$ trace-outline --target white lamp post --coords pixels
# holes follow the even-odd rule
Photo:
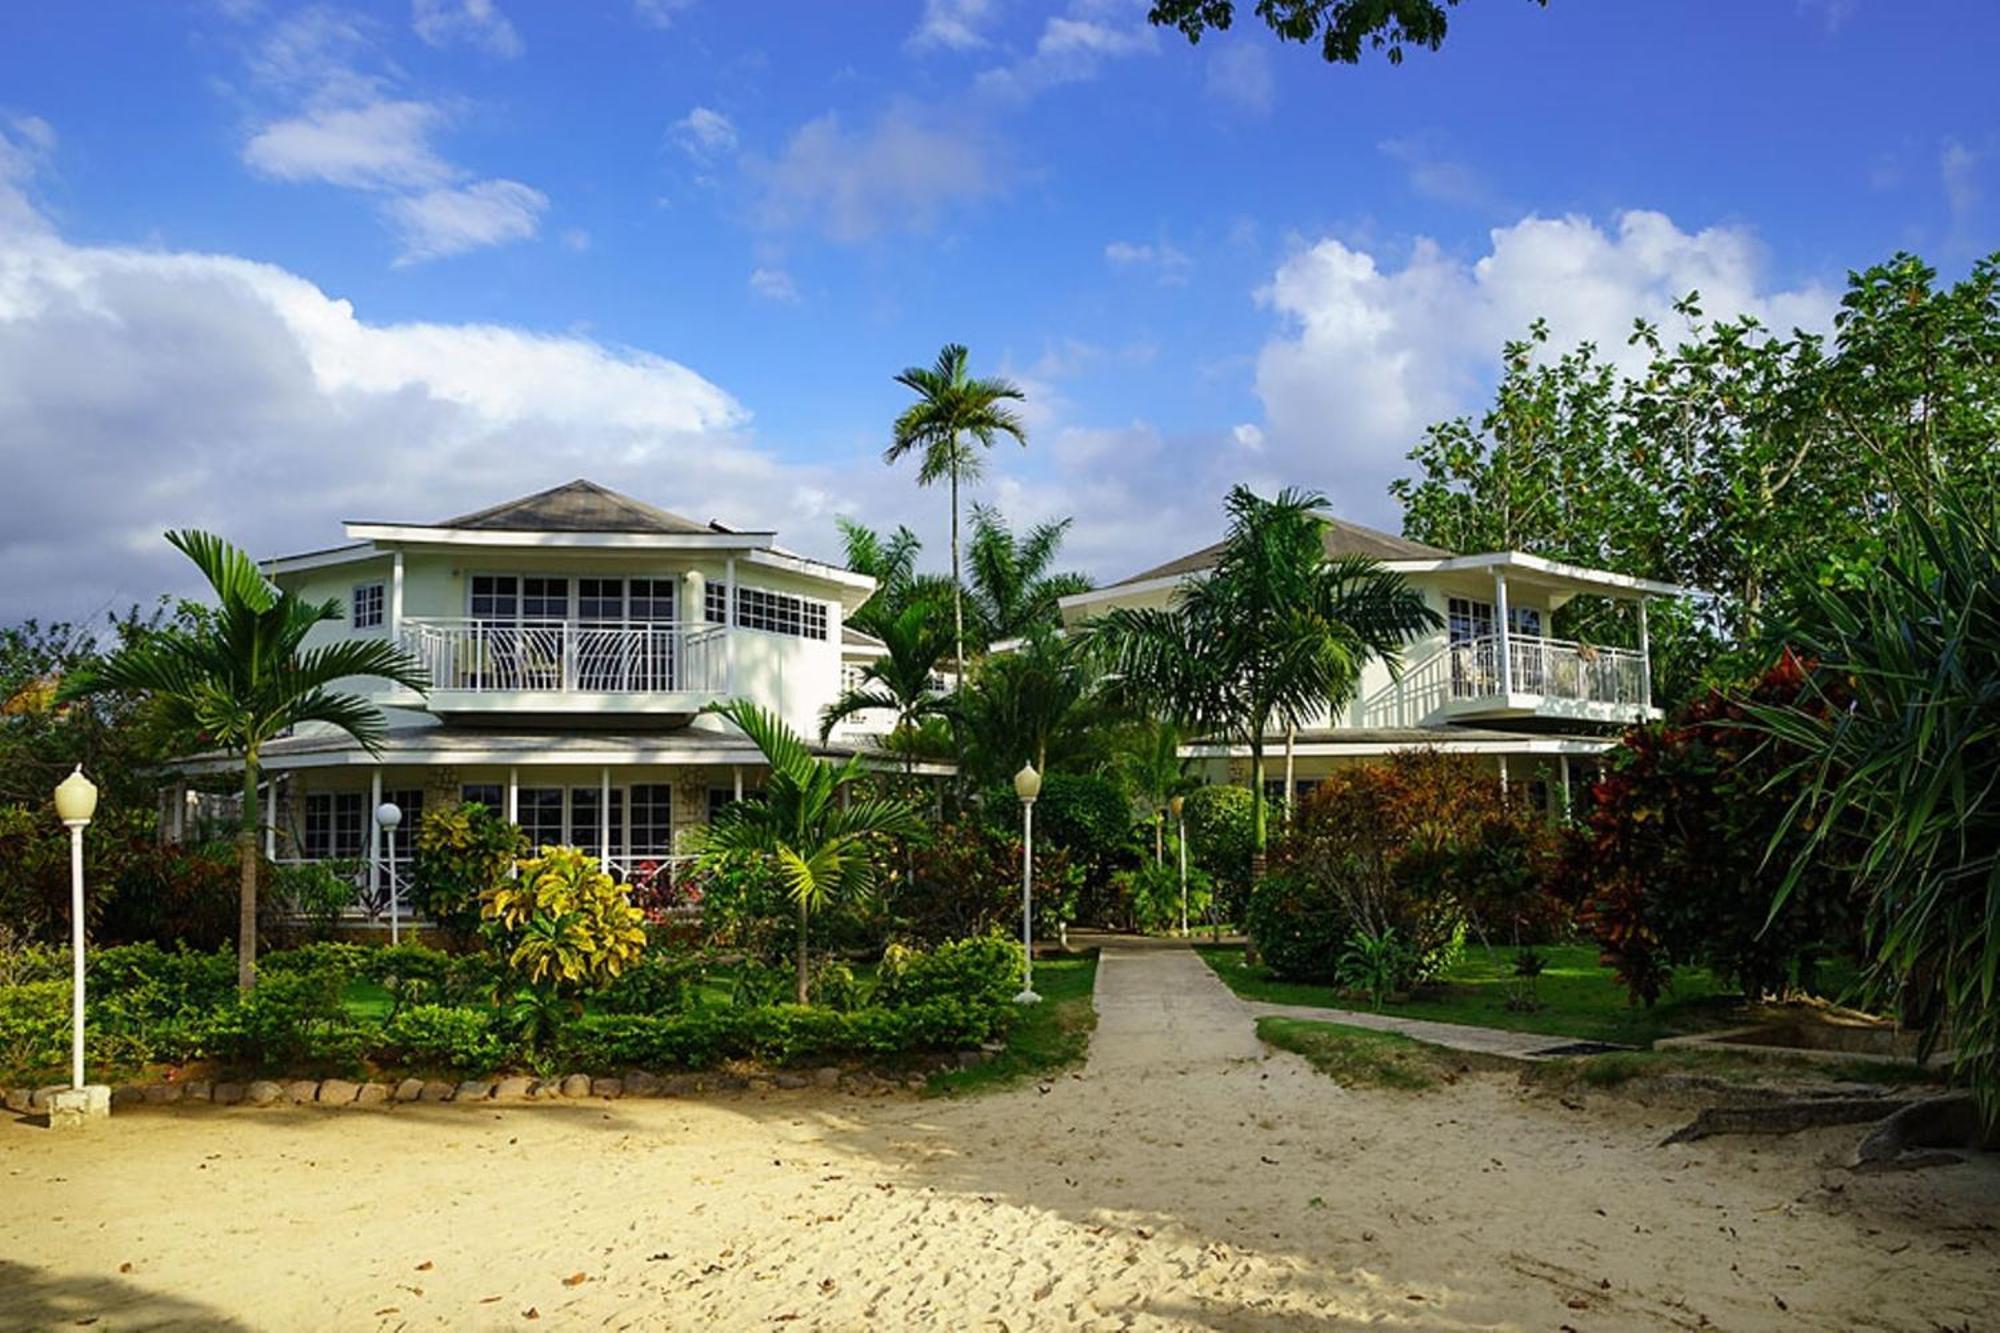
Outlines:
[[[1179,873],[1181,897],[1180,932],[1184,938],[1188,933],[1188,896],[1187,855],[1183,796],[1177,795],[1170,800],[1170,810],[1177,824],[1179,855]]]
[[[1041,776],[1029,762],[1016,774],[1013,781],[1015,791],[1022,804],[1024,836],[1023,869],[1023,912],[1024,988],[1014,999],[1022,1004],[1038,1003],[1041,997],[1033,990],[1032,981],[1032,808],[1042,786]]]
[[[88,1087],[84,1081],[85,1017],[85,923],[83,853],[83,831],[95,815],[99,790],[82,774],[80,765],[55,788],[54,801],[58,816],[71,834],[72,962],[73,966],[71,1087],[56,1094],[50,1104],[50,1125],[54,1128],[78,1128],[89,1118],[108,1116],[109,1087]]]
[[[392,945],[399,943],[400,899],[396,869],[395,833],[402,819],[402,810],[393,802],[384,801],[375,812],[375,818],[385,840],[387,849],[391,901],[390,908]]]

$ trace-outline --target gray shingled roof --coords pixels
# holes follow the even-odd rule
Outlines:
[[[440,522],[437,527],[459,529],[564,532],[626,532],[672,534],[702,534],[724,530],[674,514],[584,479],[578,479],[550,489]]]
[[[1326,517],[1323,538],[1325,553],[1329,559],[1347,556],[1361,556],[1379,560],[1429,559],[1447,558],[1456,553],[1344,520]],[[1225,543],[1217,542],[1187,555],[1140,572],[1109,586],[1115,587],[1198,572],[1213,567]]]

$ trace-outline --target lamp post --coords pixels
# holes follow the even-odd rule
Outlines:
[[[399,915],[400,897],[398,889],[396,869],[395,833],[402,819],[402,810],[394,802],[384,801],[375,812],[375,819],[382,832],[387,847],[391,902],[390,907],[392,945],[399,943]]]
[[[59,818],[71,834],[72,963],[73,969],[71,1087],[56,1094],[49,1106],[51,1128],[79,1128],[88,1119],[108,1116],[109,1087],[88,1087],[84,1081],[85,1019],[85,934],[83,832],[94,816],[99,790],[82,774],[80,765],[54,789],[54,803]]]
[[[1014,776],[1013,785],[1023,809],[1024,848],[1023,853],[1023,906],[1024,986],[1015,999],[1018,1004],[1037,1004],[1041,998],[1032,988],[1032,951],[1033,945],[1032,922],[1032,808],[1042,786],[1042,777],[1029,762]]]
[[[1175,795],[1170,802],[1170,810],[1177,824],[1181,902],[1180,934],[1185,938],[1188,933],[1188,897],[1187,856],[1184,811],[1184,795]]]

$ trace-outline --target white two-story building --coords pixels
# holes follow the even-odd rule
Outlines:
[[[1660,715],[1653,705],[1646,600],[1687,595],[1675,586],[1508,551],[1463,555],[1340,520],[1328,519],[1322,536],[1328,558],[1362,556],[1404,576],[1440,618],[1443,628],[1406,646],[1395,671],[1382,661],[1368,664],[1354,697],[1336,716],[1330,710],[1294,732],[1266,737],[1266,787],[1273,798],[1302,795],[1336,767],[1422,746],[1483,757],[1500,781],[1532,787],[1551,804],[1564,799],[1626,724]],[[1221,553],[1218,544],[1060,603],[1066,624],[1079,625],[1116,607],[1167,606],[1186,580],[1201,577]],[[1566,602],[1588,594],[1636,604],[1637,648],[1597,646],[1549,637],[1554,615]],[[1208,737],[1183,751],[1210,780],[1248,781],[1248,747]]]
[[[422,810],[466,799],[483,803],[520,825],[536,845],[564,842],[600,856],[619,874],[674,857],[715,808],[761,782],[763,758],[740,731],[702,708],[736,696],[762,703],[817,743],[822,709],[839,695],[845,671],[881,651],[879,642],[845,629],[845,616],[869,597],[873,579],[780,549],[771,533],[693,521],[581,480],[439,523],[348,521],[342,545],[262,562],[271,580],[309,600],[339,602],[345,619],[317,627],[309,644],[346,636],[380,636],[402,644],[425,668],[431,687],[423,694],[380,681],[352,682],[384,710],[390,730],[373,755],[331,728],[303,729],[264,748],[266,844],[273,857],[354,862],[379,902],[393,865],[406,865]],[[823,753],[870,753],[872,740],[858,727],[835,732]],[[384,836],[373,814],[387,800],[404,813],[396,833]]]

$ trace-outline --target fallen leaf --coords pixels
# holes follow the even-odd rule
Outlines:
[[[534,1307],[530,1307],[522,1312],[522,1318],[528,1320],[537,1320],[541,1317],[538,1308]]]
[[[432,1270],[434,1266],[433,1261],[426,1260],[416,1266],[415,1271],[423,1272]]]
[[[563,1279],[563,1286],[574,1287],[583,1284],[589,1280],[587,1273],[577,1272]]]

